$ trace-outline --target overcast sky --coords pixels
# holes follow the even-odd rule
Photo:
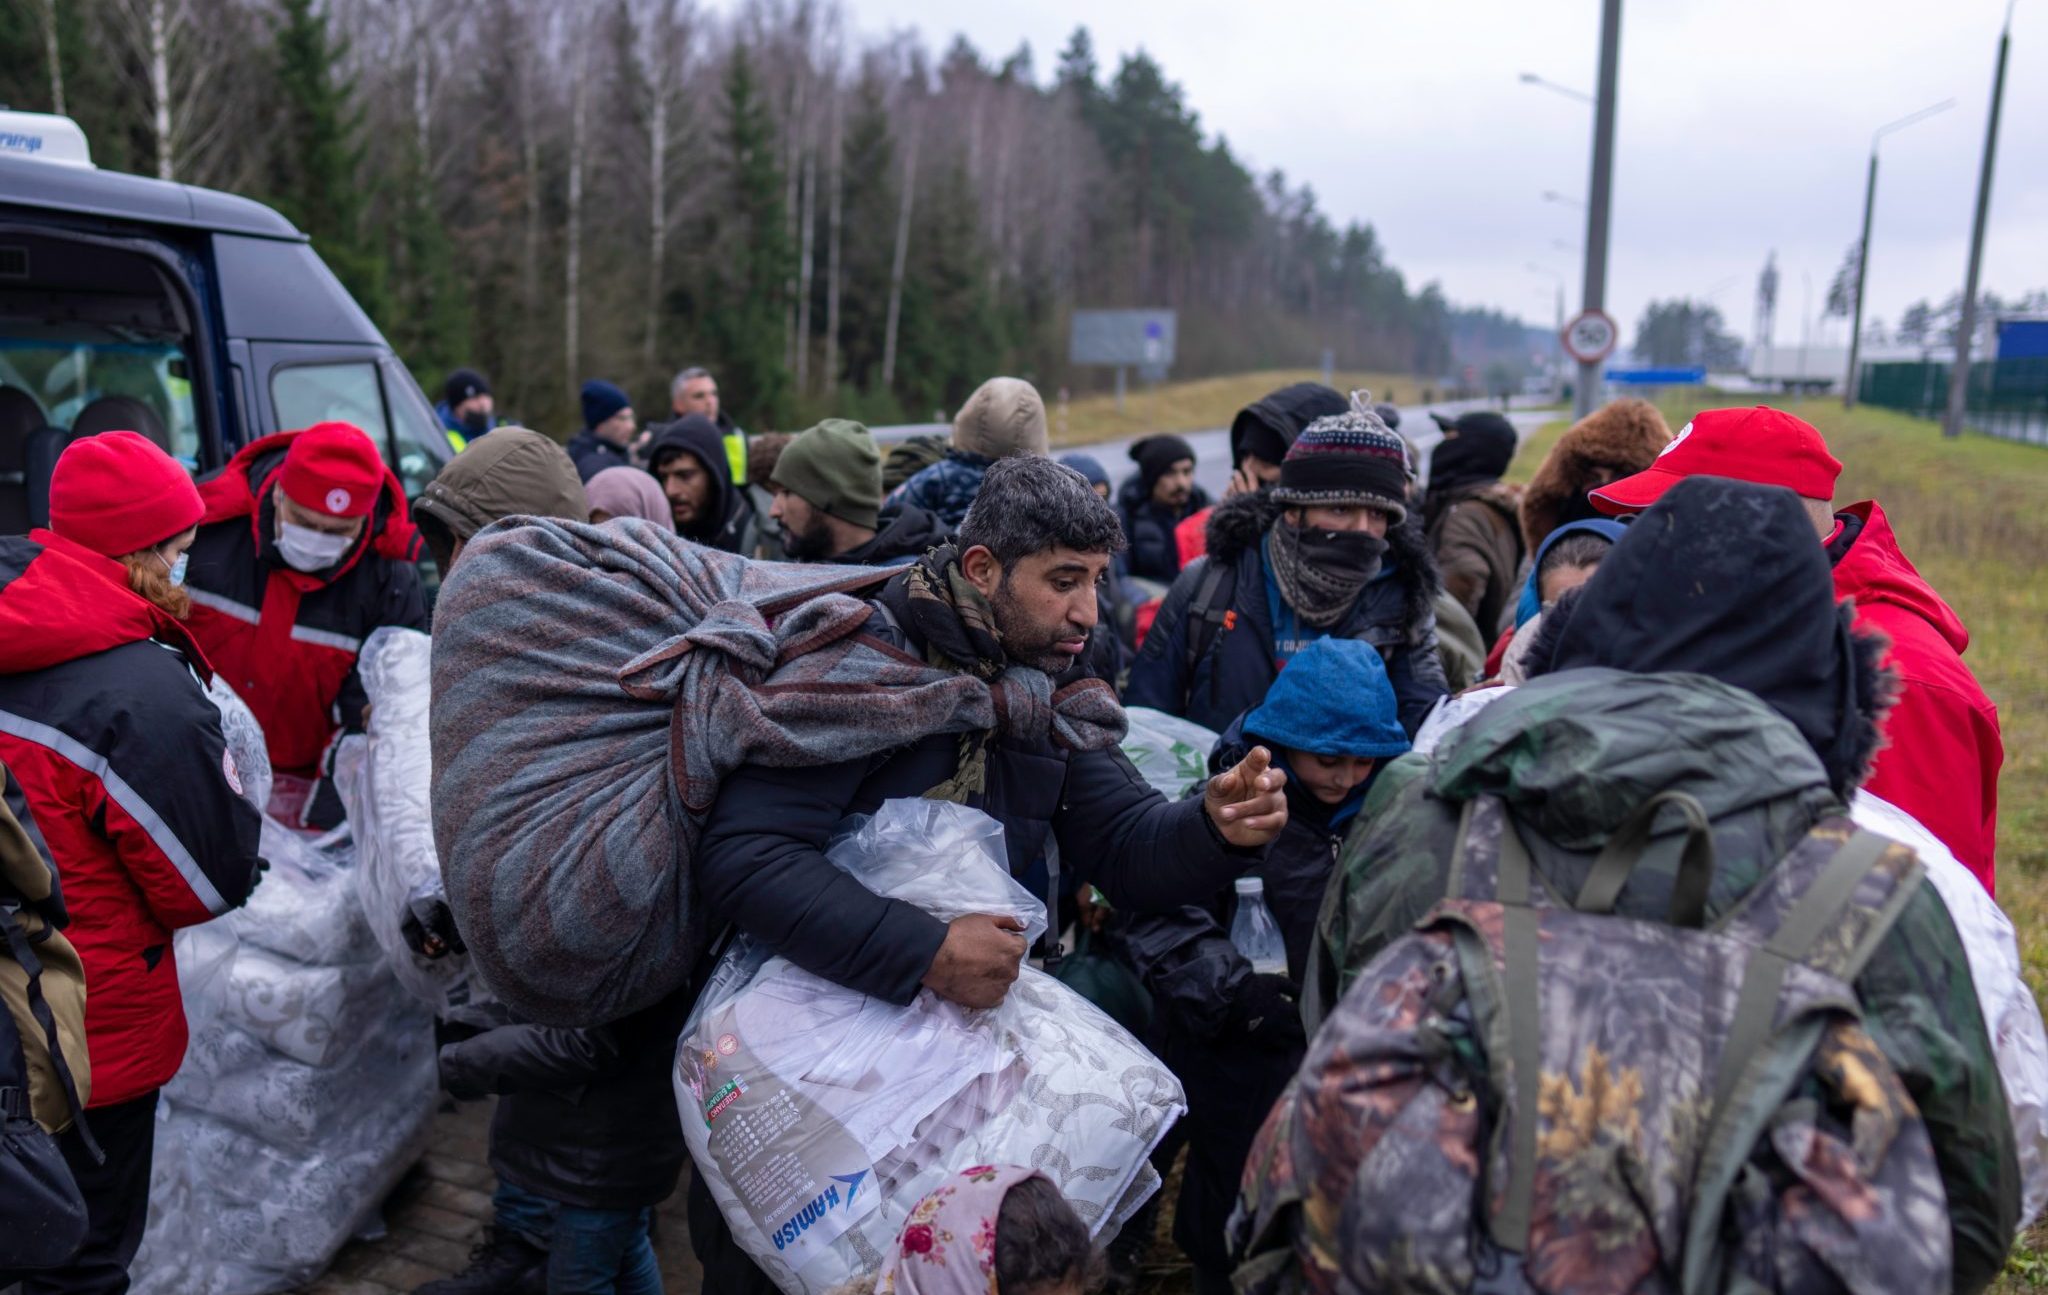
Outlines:
[[[914,27],[938,50],[963,31],[990,61],[1028,40],[1044,81],[1074,25],[1088,25],[1106,78],[1122,53],[1145,48],[1184,89],[1207,134],[1223,133],[1247,164],[1311,184],[1333,221],[1368,220],[1412,287],[1435,278],[1455,302],[1492,304],[1539,324],[1551,321],[1556,280],[1527,268],[1531,262],[1567,279],[1566,313],[1577,309],[1584,214],[1540,197],[1547,188],[1580,199],[1588,188],[1591,107],[1517,79],[1525,70],[1585,92],[1597,81],[1598,0],[1112,0],[845,0],[853,28],[867,37]],[[1628,0],[1623,17],[1608,305],[1630,337],[1648,299],[1709,295],[1738,335],[1752,332],[1757,274],[1774,248],[1781,272],[1776,338],[1797,343],[1806,277],[1817,316],[1832,272],[1857,234],[1872,129],[1948,97],[1957,106],[1882,142],[1867,312],[1894,323],[1908,302],[1961,290],[2003,0]],[[2018,0],[1983,278],[1985,287],[2011,295],[2048,284],[2048,0]]]

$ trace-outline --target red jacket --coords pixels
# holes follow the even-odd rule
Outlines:
[[[398,481],[387,471],[383,493],[362,538],[332,570],[306,574],[284,563],[275,545],[275,507],[270,491],[295,432],[283,432],[259,440],[241,450],[222,472],[199,487],[207,509],[189,559],[187,582],[194,604],[189,626],[214,666],[249,705],[264,731],[274,769],[284,773],[310,775],[337,731],[360,731],[365,695],[355,672],[362,641],[385,624],[426,630],[427,612],[415,562],[421,545]]]
[[[244,902],[257,876],[260,817],[242,797],[216,712],[198,679],[207,662],[176,621],[128,589],[124,566],[40,529],[25,537],[0,538],[0,761],[20,786],[30,831],[51,862],[71,921],[66,932],[84,964],[87,992],[85,1024],[91,1073],[90,1108],[137,1099],[167,1082],[183,1060],[187,1034],[170,932],[205,921]]]
[[[1830,544],[1837,596],[1855,599],[1857,625],[1882,631],[1893,644],[1886,661],[1899,671],[1902,693],[1883,725],[1886,740],[1867,785],[1872,793],[1913,814],[1994,894],[1997,788],[2003,753],[1997,711],[1961,658],[1970,638],[1960,619],[1904,556],[1880,506],[1868,500],[1841,511],[1843,529]]]

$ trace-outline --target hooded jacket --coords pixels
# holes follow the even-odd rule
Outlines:
[[[303,776],[314,772],[337,733],[360,731],[367,696],[356,673],[362,642],[377,628],[391,625],[426,631],[428,615],[416,561],[422,546],[397,479],[386,469],[384,487],[359,539],[339,562],[323,572],[303,573],[286,564],[277,548],[274,485],[295,432],[281,432],[249,444],[199,490],[207,509],[189,556],[187,587],[193,601],[189,628],[213,665],[250,707],[261,725],[275,770]]]
[[[455,456],[426,486],[414,506],[423,517],[431,517],[445,527],[455,539],[466,541],[483,528],[508,516],[533,515],[569,521],[588,521],[591,509],[572,461],[561,447],[544,435],[526,428],[506,427]]]
[[[1230,461],[1234,469],[1243,462],[1249,442],[1265,433],[1276,441],[1282,456],[1306,426],[1320,417],[1341,415],[1349,410],[1349,402],[1343,395],[1320,383],[1303,382],[1281,388],[1237,412],[1229,431]],[[1182,567],[1206,553],[1208,520],[1212,510],[1206,506],[1177,524],[1174,534]]]
[[[888,508],[880,516],[880,528],[872,539],[832,559],[836,564],[865,566],[893,566],[916,560],[929,550],[949,542],[950,534],[934,515],[912,504]]]
[[[1567,522],[1601,515],[1586,500],[1587,492],[1648,468],[1673,436],[1661,413],[1648,401],[1633,398],[1614,401],[1575,423],[1554,445],[1523,492],[1519,513],[1525,549],[1533,553],[1557,527]]]
[[[1126,705],[1151,707],[1219,731],[1260,701],[1278,674],[1274,629],[1269,609],[1260,543],[1283,509],[1261,493],[1226,499],[1212,513],[1206,556],[1183,570],[1170,590],[1132,667],[1124,696]],[[1381,575],[1366,586],[1350,616],[1332,632],[1371,643],[1385,662],[1397,698],[1402,725],[1412,736],[1431,708],[1448,690],[1438,648],[1433,601],[1439,587],[1435,564],[1413,519],[1387,531],[1388,550]],[[1212,563],[1228,569],[1216,595],[1215,610],[1223,618],[1191,671],[1187,661],[1190,607]]]
[[[1193,487],[1188,502],[1179,509],[1168,508],[1151,497],[1141,474],[1135,474],[1123,482],[1115,501],[1129,547],[1123,556],[1128,575],[1170,584],[1184,564],[1176,538],[1176,528],[1194,513],[1208,509],[1210,501],[1207,492],[1199,486]]]
[[[1494,480],[1452,492],[1429,535],[1445,590],[1470,613],[1482,639],[1491,639],[1512,616],[1524,557],[1519,521],[1520,487]]]
[[[755,513],[743,487],[735,485],[723,435],[715,423],[701,415],[689,415],[668,425],[657,434],[649,450],[650,471],[677,452],[692,455],[712,478],[711,519],[690,532],[680,532],[688,539],[724,552],[753,556],[759,539]]]
[[[1854,600],[1856,625],[1883,632],[1892,642],[1885,661],[1898,672],[1900,691],[1896,704],[1881,724],[1888,744],[1878,753],[1867,789],[1919,819],[1994,894],[1998,778],[2004,755],[1997,711],[1961,658],[1970,640],[1962,621],[1907,560],[1881,507],[1867,500],[1837,514],[1843,529],[1829,546],[1836,595]]]
[[[216,710],[198,679],[209,672],[204,655],[180,623],[129,590],[123,565],[44,530],[0,540],[0,759],[20,788],[18,816],[55,874],[68,936],[84,966],[87,989],[85,1028],[91,1075],[90,1108],[113,1105],[145,1096],[169,1080],[183,1058],[188,1038],[170,933],[240,906],[257,880],[260,818],[243,797]]]
[[[629,451],[601,438],[593,430],[585,428],[570,438],[564,446],[582,480],[587,481],[606,468],[634,466]]]
[[[1513,816],[1538,871],[1556,894],[1576,895],[1600,847],[1647,796],[1669,788],[1698,798],[1710,820],[1717,864],[1705,914],[1710,923],[1729,911],[1819,820],[1845,812],[1807,738],[1753,694],[1702,674],[1638,674],[1594,668],[1563,671],[1532,682],[1486,707],[1428,755],[1410,754],[1384,769],[1343,848],[1319,926],[1303,1008],[1311,1032],[1369,961],[1444,897],[1463,804],[1475,794],[1499,796]],[[1933,887],[1920,886],[1853,984],[1865,1026],[1906,1085],[1930,1134],[1952,1221],[1955,1291],[1979,1291],[1999,1273],[2019,1219],[2020,1186],[2013,1138],[1994,1055],[1955,926]],[[1682,835],[1675,830],[1655,837],[1616,906],[1623,915],[1654,920],[1666,914]]]

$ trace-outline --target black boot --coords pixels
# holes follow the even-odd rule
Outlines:
[[[482,1240],[471,1249],[469,1266],[455,1275],[417,1287],[413,1295],[545,1295],[547,1253],[517,1234],[494,1227],[486,1229]]]

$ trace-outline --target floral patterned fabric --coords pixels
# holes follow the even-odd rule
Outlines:
[[[876,1295],[997,1295],[995,1252],[998,1217],[1003,1200],[1013,1186],[1030,1178],[1045,1176],[1028,1167],[980,1165],[967,1168],[925,1197],[912,1209],[899,1236],[895,1252],[886,1259],[876,1285]]]

